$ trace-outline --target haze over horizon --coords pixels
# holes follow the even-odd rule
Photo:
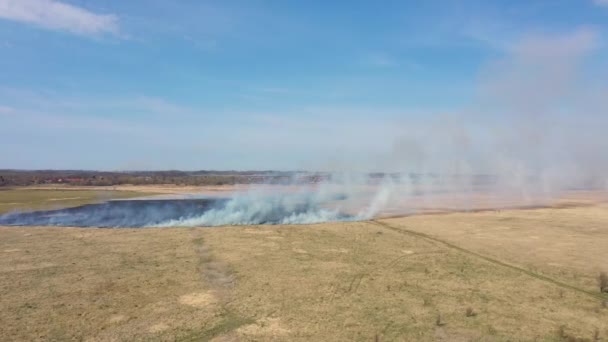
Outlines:
[[[560,182],[574,175],[605,179],[608,169],[608,139],[604,138],[608,120],[608,2],[604,0],[514,1],[442,1],[375,3],[317,2],[202,1],[0,0],[0,141],[3,147],[0,168],[24,169],[169,170],[325,170],[484,173],[507,175],[541,175]]]

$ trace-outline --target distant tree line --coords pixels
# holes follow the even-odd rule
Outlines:
[[[331,179],[333,175],[329,173],[319,172],[285,171],[181,171],[174,170],[164,171],[142,171],[120,172],[69,170],[0,170],[0,187],[54,184],[65,184],[79,186],[97,186],[163,184],[186,186],[249,184],[302,184],[319,183]],[[434,183],[458,184],[469,181],[471,185],[482,187],[496,183],[496,176],[479,174],[480,175],[461,175],[455,174],[449,175],[405,173],[385,173],[377,172],[364,174],[368,182],[377,183],[387,179],[397,182],[405,181],[414,184],[426,182]],[[339,182],[345,181],[338,176],[334,181]]]
[[[53,184],[65,184],[81,186],[109,186],[130,184],[134,185],[155,184],[190,185],[188,186],[211,185],[249,184],[274,184],[299,182],[306,183],[315,183],[327,178],[326,174],[316,173],[265,171],[195,171],[191,172],[174,170],[166,171],[105,172],[101,171],[62,170],[0,170],[0,186],[19,186]]]

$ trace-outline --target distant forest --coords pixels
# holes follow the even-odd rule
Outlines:
[[[333,174],[325,172],[281,171],[179,171],[175,170],[163,171],[126,171],[118,172],[75,170],[0,170],[0,187],[54,184],[64,184],[78,186],[97,186],[163,184],[190,186],[217,185],[250,184],[304,184],[317,183],[331,179]],[[386,173],[376,172],[365,174],[367,181],[374,182],[379,182],[386,178],[390,178],[394,181],[408,181],[414,184],[422,182],[454,184],[453,182],[470,182],[475,185],[482,186],[495,183],[497,177],[490,175],[451,175],[400,173]]]
[[[0,187],[54,184],[65,184],[81,186],[108,186],[129,184],[136,185],[152,184],[199,185],[259,184],[271,183],[271,184],[292,182],[315,183],[326,179],[327,175],[322,173],[286,172],[272,171],[149,171],[115,172],[72,170],[0,170]]]

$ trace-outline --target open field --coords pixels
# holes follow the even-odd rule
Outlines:
[[[596,291],[598,274],[608,271],[606,252],[608,248],[608,204],[603,203],[559,208],[541,208],[533,210],[508,211],[502,210],[471,213],[452,213],[448,215],[416,215],[404,218],[388,219],[381,221],[393,227],[428,236],[488,257],[507,261],[537,273],[589,291]]]
[[[608,206],[601,203],[554,208],[418,215],[374,221],[291,226],[260,226],[205,228],[114,229],[18,227],[0,227],[0,326],[0,340],[76,340],[99,341],[125,340],[194,341],[291,341],[295,340],[356,341],[434,340],[453,341],[482,341],[608,339],[608,297],[601,294],[596,281],[600,271],[608,271],[604,256],[608,247]]]
[[[145,196],[155,194],[155,192],[140,189],[134,190],[111,190],[98,188],[94,189],[78,188],[74,189],[65,187],[55,188],[26,188],[14,188],[0,189],[0,214],[15,211],[40,210],[55,209],[100,202],[110,199],[128,198]]]

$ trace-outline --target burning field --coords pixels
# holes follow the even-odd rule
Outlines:
[[[373,178],[362,174],[357,177],[340,175],[321,183],[303,184],[295,180],[280,184],[205,190],[205,188],[173,189],[178,193],[150,196],[144,193],[117,191],[121,198],[116,199],[87,190],[67,191],[77,197],[51,198],[30,207],[27,202],[15,208],[10,208],[11,203],[0,204],[8,206],[0,216],[0,225],[13,226],[48,226],[116,228],[187,227],[240,225],[289,224],[308,224],[347,221],[363,221],[377,218],[437,212],[490,210],[512,208],[530,208],[547,206],[566,199],[574,193],[557,189],[549,191],[532,188],[523,193],[519,187],[504,187],[500,180],[477,177],[443,179],[430,176],[423,178],[405,174],[394,174]],[[27,190],[6,192],[7,203],[13,195],[19,197]],[[587,192],[582,196],[590,196],[588,200],[598,200],[598,192]],[[91,198],[76,196],[78,191],[83,192]],[[148,194],[153,194],[154,188],[147,188]],[[78,202],[61,203],[76,199],[82,199]],[[49,189],[40,189],[39,193],[45,194]]]
[[[393,1],[389,2],[199,1],[0,0],[0,143],[0,342],[7,341],[527,341],[608,341],[608,4],[608,0],[564,1]]]
[[[89,199],[63,209],[53,200],[31,212],[5,210],[0,229],[0,272],[2,340],[86,340],[273,341],[314,340],[350,341],[437,340],[547,340],[608,338],[608,296],[600,290],[599,275],[607,271],[604,255],[608,240],[608,207],[602,192],[568,192],[550,202],[526,202],[501,196],[500,209],[496,209],[497,198],[488,194],[435,192],[435,196],[416,196],[420,191],[399,183],[388,187],[377,184],[372,187],[316,187],[314,191],[283,187],[225,196],[226,192],[176,191],[171,195],[148,197],[155,189],[149,188],[141,199],[107,201]],[[62,198],[86,197],[67,191]],[[395,211],[410,202],[407,212]],[[89,227],[119,227],[123,229],[93,229]],[[30,190],[39,198],[44,190]],[[113,197],[133,197],[116,192]],[[206,229],[203,225],[224,225]]]

